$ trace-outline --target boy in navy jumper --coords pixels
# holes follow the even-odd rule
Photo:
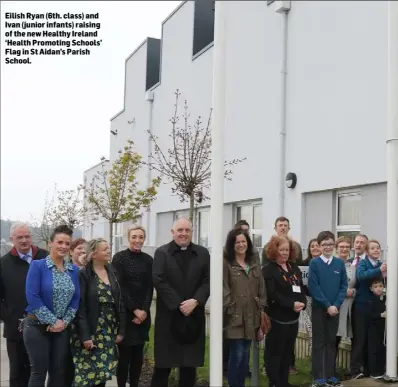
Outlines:
[[[312,314],[313,343],[312,360],[313,387],[338,386],[342,385],[335,375],[336,337],[338,329],[339,319],[339,309],[345,298],[348,286],[345,265],[344,261],[333,256],[335,240],[334,234],[329,231],[323,231],[317,236],[317,241],[320,247],[322,255],[312,259],[309,266],[308,289],[313,299]]]
[[[369,348],[368,361],[370,376],[375,379],[380,379],[384,376],[386,364],[385,328],[386,310],[386,298],[384,284],[383,280],[379,277],[372,280],[370,285],[370,289],[372,293],[368,336]]]

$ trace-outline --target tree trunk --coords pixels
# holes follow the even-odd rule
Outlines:
[[[194,202],[195,196],[194,198],[194,194],[193,192],[190,196],[190,200],[189,217],[190,220],[193,224],[194,210]]]
[[[114,224],[110,219],[109,224],[109,243],[111,255],[111,260],[113,256],[113,224]]]

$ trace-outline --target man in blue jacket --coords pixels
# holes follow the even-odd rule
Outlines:
[[[335,376],[336,337],[338,329],[339,319],[339,309],[345,298],[348,285],[347,282],[347,276],[344,261],[333,256],[335,242],[335,238],[333,233],[329,231],[323,231],[317,236],[317,241],[320,247],[322,253],[320,257],[314,258],[310,261],[309,269],[308,284],[309,291],[313,299],[312,312],[313,345],[312,360],[313,387],[341,386],[340,382]]]

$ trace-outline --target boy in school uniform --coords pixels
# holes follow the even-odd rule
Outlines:
[[[368,364],[371,378],[375,379],[379,379],[383,378],[385,372],[386,362],[385,328],[386,310],[386,298],[383,280],[379,277],[372,279],[370,285],[370,289],[372,293],[370,318],[368,334],[369,351],[368,356]]]
[[[312,311],[312,322],[313,336],[312,348],[312,368],[313,380],[312,387],[338,387],[342,386],[341,382],[335,376],[336,337],[338,329],[339,319],[339,309],[345,298],[348,286],[346,270],[344,261],[333,256],[335,240],[334,234],[329,231],[323,231],[316,237],[321,250],[321,256],[311,260],[309,265],[308,288],[313,300]]]

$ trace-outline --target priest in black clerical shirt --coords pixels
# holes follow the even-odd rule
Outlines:
[[[151,387],[167,387],[169,374],[172,368],[179,368],[179,387],[194,387],[196,380],[196,368],[203,366],[204,362],[206,329],[205,306],[210,294],[210,255],[206,248],[192,243],[192,224],[190,220],[185,218],[180,218],[174,224],[172,230],[173,241],[158,248],[155,253],[153,268],[153,283],[157,292],[155,330],[155,367]]]

